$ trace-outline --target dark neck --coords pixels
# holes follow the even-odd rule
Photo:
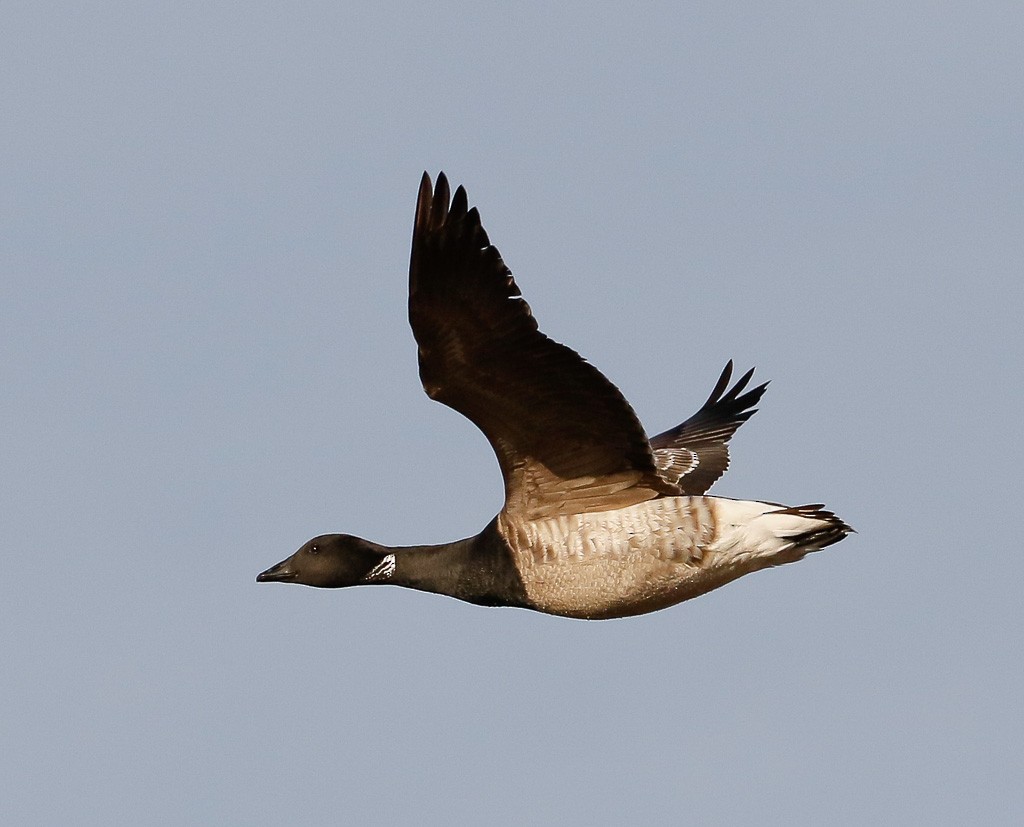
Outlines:
[[[480,534],[456,542],[434,545],[399,547],[380,547],[381,553],[395,555],[395,569],[389,578],[373,581],[456,597],[469,602],[486,605],[524,605],[525,592],[507,547],[491,525]]]

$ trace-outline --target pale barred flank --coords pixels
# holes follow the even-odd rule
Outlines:
[[[517,554],[528,555],[535,564],[553,563],[558,564],[568,560],[584,561],[625,559],[637,554],[668,561],[699,563],[704,546],[713,541],[715,519],[706,497],[673,497],[659,499],[612,511],[570,514],[538,520],[518,521],[503,513],[499,519],[499,528]]]
[[[813,506],[789,509],[775,504],[704,497],[673,497],[660,499],[612,512],[570,515],[535,521],[515,521],[506,514],[499,515],[498,529],[511,548],[530,600],[541,610],[581,617],[614,617],[650,611],[697,596],[752,571],[800,559],[804,555],[841,539],[850,529],[830,513]]]

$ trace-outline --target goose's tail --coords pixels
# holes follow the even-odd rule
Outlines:
[[[820,550],[838,542],[855,530],[821,504],[788,507],[770,503],[713,498],[718,526],[718,537],[710,550],[722,554],[738,563],[747,562],[759,568],[793,562],[812,552]]]

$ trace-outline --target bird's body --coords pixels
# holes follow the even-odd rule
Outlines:
[[[573,351],[545,337],[460,186],[451,202],[446,179],[441,174],[435,191],[425,173],[417,206],[410,277],[409,315],[419,349],[420,375],[427,394],[468,416],[485,433],[496,452],[505,482],[505,504],[494,520],[475,537],[437,546],[392,549],[347,535],[325,535],[309,541],[292,556],[257,578],[327,587],[387,583],[444,594],[479,604],[514,606],[578,618],[613,618],[657,610],[709,591],[746,573],[795,560],[842,539],[852,529],[820,505],[795,507],[705,496],[707,489],[728,468],[728,439],[752,413],[766,386],[746,390],[752,370],[730,387],[732,367],[729,363],[703,407],[686,422],[649,440],[633,411],[614,385]]]
[[[811,530],[830,517],[813,508],[808,516],[779,511],[779,505],[700,496],[696,497],[662,497],[619,510],[584,514],[562,515],[534,521],[513,521],[500,514],[496,526],[512,553],[532,607],[554,614],[588,618],[620,617],[657,610],[705,593],[744,574],[804,556],[813,549],[804,544],[799,549],[784,538]]]

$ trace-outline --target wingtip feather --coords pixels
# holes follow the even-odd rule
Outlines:
[[[443,172],[439,172],[434,189],[433,197],[431,206],[430,221],[431,227],[436,229],[443,225],[448,215],[450,202],[450,191],[447,178]]]

